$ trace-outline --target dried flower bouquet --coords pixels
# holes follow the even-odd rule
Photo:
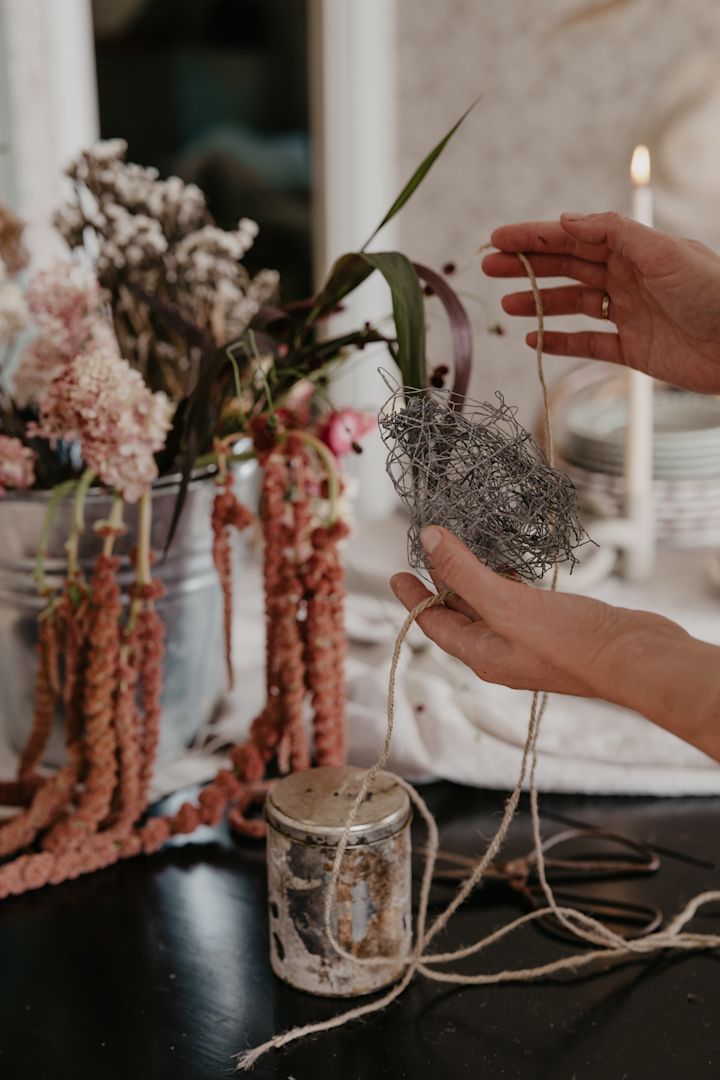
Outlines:
[[[448,310],[456,344],[456,387],[461,390],[470,356],[467,315],[445,278],[412,264],[401,253],[354,253],[339,259],[320,294],[308,301],[280,303],[278,275],[270,269],[251,276],[241,263],[258,230],[245,219],[230,233],[214,226],[199,188],[124,160],[125,143],[113,139],[84,152],[68,169],[74,191],[55,221],[75,257],[34,274],[23,290],[17,280],[26,267],[21,225],[7,209],[0,212],[0,342],[6,347],[0,389],[0,489],[52,489],[37,554],[36,585],[44,603],[38,626],[38,664],[33,720],[16,779],[0,785],[0,798],[19,809],[0,829],[0,897],[58,882],[140,852],[154,852],[172,835],[217,822],[225,811],[239,830],[260,835],[263,824],[248,812],[265,791],[267,773],[341,762],[345,759],[343,577],[338,545],[348,529],[338,514],[339,462],[374,422],[350,409],[333,409],[327,389],[328,374],[351,350],[384,341],[408,386],[425,386],[423,284]],[[233,491],[233,462],[252,455],[262,468],[259,520],[264,540],[266,703],[231,762],[198,796],[170,817],[146,817],[161,711],[164,629],[155,606],[162,587],[154,576],[150,537],[153,481],[160,475],[180,474],[179,494],[167,542],[171,541],[194,468],[212,465],[217,488],[212,513],[213,556],[224,594],[226,662],[231,681],[231,533],[248,527],[255,516]],[[392,291],[395,331],[389,335],[368,324],[341,337],[320,338],[317,328],[374,269],[383,274]],[[44,559],[54,515],[63,499],[75,500],[64,585],[54,592],[45,580]],[[100,486],[114,496],[108,518],[95,526],[99,553],[88,581],[78,558],[88,490]],[[129,503],[139,504],[134,550],[135,580],[124,599],[118,581],[117,539],[123,532],[123,509]],[[64,716],[67,762],[49,777],[39,770],[56,712]],[[400,210],[442,149],[449,134],[419,168],[384,220]],[[312,714],[312,746],[305,722],[308,705]]]

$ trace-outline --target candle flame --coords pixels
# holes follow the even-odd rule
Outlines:
[[[633,183],[638,186],[647,186],[650,182],[651,169],[650,164],[650,154],[647,145],[641,144],[635,147],[632,157],[630,173]]]

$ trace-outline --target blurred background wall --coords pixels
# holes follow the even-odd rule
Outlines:
[[[478,94],[484,96],[399,221],[400,248],[431,265],[465,262],[500,222],[555,217],[563,210],[630,210],[629,159],[636,143],[648,142],[652,152],[658,226],[720,246],[720,5],[714,0],[462,0],[397,0],[398,134],[399,175],[406,177],[429,146]],[[484,332],[484,314],[478,302],[468,299],[477,329],[477,356],[472,391],[481,398],[501,388],[509,401],[520,404],[525,421],[533,417],[537,400],[533,355],[522,342],[526,328],[502,319],[508,335],[500,338]],[[477,266],[461,278],[463,291],[482,294],[498,316],[503,285],[487,281]],[[438,362],[446,344],[434,323],[433,356]],[[552,358],[546,362],[551,376],[573,363]]]
[[[380,241],[433,266],[471,264],[456,280],[475,322],[477,354],[472,393],[482,398],[500,388],[529,424],[538,404],[532,355],[523,344],[524,327],[503,318],[498,304],[503,287],[484,278],[474,254],[497,224],[517,219],[554,217],[562,210],[630,209],[629,158],[636,142],[650,144],[658,226],[720,245],[720,7],[713,0],[306,0],[0,0],[1,193],[35,222],[58,201],[61,164],[99,133],[129,138],[129,157],[202,183],[223,225],[242,214],[258,217],[262,234],[252,258],[281,267],[287,299],[305,293],[339,251],[363,242],[402,181],[475,97],[482,99],[408,206]],[[440,312],[431,312],[429,356],[436,363],[446,362],[448,344]],[[351,388],[355,403],[373,406],[375,393],[362,392],[372,375],[369,361]],[[379,290],[358,297],[372,319],[389,309],[389,299]],[[548,360],[550,379],[574,362]],[[317,243],[330,219],[336,223],[329,242]],[[505,336],[486,332],[499,319]]]

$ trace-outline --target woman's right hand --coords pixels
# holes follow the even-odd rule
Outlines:
[[[545,330],[544,353],[600,359],[632,367],[680,387],[704,393],[720,393],[720,257],[700,242],[676,238],[646,227],[616,213],[581,215],[564,214],[558,222],[534,222],[503,226],[493,233],[492,244],[500,250],[485,257],[482,268],[492,277],[512,278],[526,275],[514,252],[525,252],[538,278],[567,277],[579,283],[541,289],[545,316],[580,314],[601,318],[604,294],[610,296],[609,317],[617,333],[590,331],[568,332]],[[503,297],[503,308],[509,315],[533,317],[536,311],[531,291],[514,292]],[[537,333],[528,334],[526,343],[535,348]]]

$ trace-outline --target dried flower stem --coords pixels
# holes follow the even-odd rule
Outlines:
[[[272,393],[269,384],[266,373],[262,364],[262,358],[258,350],[255,333],[252,329],[248,329],[247,334],[251,350],[251,355],[255,363],[255,369],[262,381],[265,394],[267,410],[271,419],[275,418],[275,412]]]
[[[79,574],[78,551],[80,538],[84,530],[85,520],[84,516],[85,504],[88,491],[97,474],[94,469],[86,469],[77,484],[71,533],[66,545],[66,550],[68,561],[68,578],[73,579]]]
[[[124,501],[121,495],[116,494],[113,499],[111,510],[110,514],[106,522],[99,523],[96,531],[104,533],[103,555],[108,558],[111,557],[116,537],[124,531],[123,522]]]
[[[137,581],[139,585],[149,585],[151,580],[150,554],[151,550],[151,536],[152,514],[151,492],[147,490],[141,497],[139,504],[137,550]]]
[[[242,389],[240,372],[237,361],[232,350],[234,347],[231,343],[225,350],[226,355],[232,367],[236,398],[242,398]]]
[[[151,563],[152,501],[149,489],[142,495],[139,506],[136,557],[136,579],[127,630],[131,632],[137,628],[137,661],[143,721],[138,736],[140,743],[140,805],[144,808],[147,803],[159,738],[165,631],[164,625],[155,608],[155,599],[162,594],[162,586],[151,578]]]
[[[45,576],[44,565],[47,554],[53,524],[60,504],[66,495],[76,487],[77,481],[69,480],[56,486],[53,490],[48,502],[39,539],[33,576],[38,592],[42,595],[47,594],[47,584]]]
[[[234,680],[232,657],[233,576],[232,575],[232,551],[230,539],[230,529],[243,530],[253,521],[253,515],[237,498],[233,490],[233,477],[226,467],[226,459],[221,447],[218,450],[218,476],[215,481],[219,489],[214,499],[211,522],[213,535],[213,559],[220,583],[223,597],[223,616],[226,666],[229,686],[232,688]]]
[[[128,630],[132,629],[135,625],[144,603],[144,597],[142,591],[142,586],[149,586],[151,581],[150,552],[151,527],[152,521],[152,508],[149,491],[140,499],[138,512],[137,539],[135,550],[135,577],[136,587],[132,595],[127,625]]]

